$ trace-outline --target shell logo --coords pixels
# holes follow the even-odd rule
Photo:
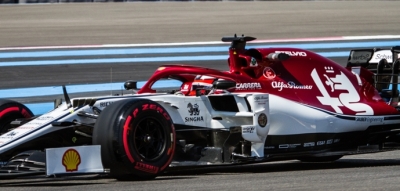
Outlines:
[[[78,171],[78,167],[81,162],[81,158],[78,152],[74,149],[68,149],[63,155],[62,159],[62,163],[66,170],[66,172],[71,172]]]

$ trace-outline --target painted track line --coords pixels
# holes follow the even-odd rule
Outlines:
[[[116,58],[94,59],[82,59],[60,60],[49,60],[27,61],[20,61],[4,62],[0,62],[0,67],[15,66],[34,66],[50,65],[73,64],[102,64],[109,63],[113,64],[120,63],[132,63],[155,62],[170,62],[193,61],[203,61],[222,60],[226,60],[228,57],[228,55],[213,55],[211,56],[180,56],[158,57],[131,58]],[[348,51],[342,51],[340,52],[326,52],[316,53],[326,57],[341,57],[350,55]]]
[[[210,45],[229,44],[229,43],[218,41],[207,41],[205,42],[192,42],[170,43],[154,43],[132,44],[114,44],[92,45],[81,45],[59,46],[46,46],[24,47],[6,47],[0,48],[0,51],[5,50],[24,50],[45,49],[62,49],[85,48],[106,48],[129,47],[140,47],[147,46],[151,47],[156,46],[174,46],[197,45]],[[308,42],[325,41],[337,41],[360,40],[383,39],[396,39],[400,38],[400,35],[377,35],[375,36],[348,36],[330,37],[308,38],[283,39],[278,39],[256,40],[251,43],[262,43],[283,42],[303,42],[310,41]]]
[[[9,52],[0,52],[0,59],[15,58],[36,58],[57,57],[80,56],[95,56],[118,55],[141,54],[141,55],[152,54],[184,53],[200,53],[223,52],[227,52],[227,46],[201,46],[201,47],[161,48],[133,48],[111,49],[100,49],[78,50],[39,51]],[[381,47],[389,47],[396,46],[400,45],[400,39],[395,41],[385,41],[383,42],[379,41],[357,42],[344,42],[334,43],[313,43],[291,44],[270,44],[262,46],[257,46],[253,44],[249,44],[246,48],[265,48],[269,47],[280,48],[285,48],[287,47],[305,49],[332,49],[332,47],[351,48],[358,48]]]
[[[59,95],[63,94],[61,86],[49,86],[45,87],[40,87],[24,88],[6,89],[0,90],[0,98],[14,98],[35,97],[40,96]],[[95,92],[98,91],[118,91],[124,88],[124,82],[116,82],[112,83],[95,84],[75,85],[67,85],[66,87],[68,94],[75,93]],[[161,88],[180,87],[181,82],[176,80],[159,80],[151,87],[156,88]],[[138,81],[137,84],[138,88],[141,88],[147,81]]]

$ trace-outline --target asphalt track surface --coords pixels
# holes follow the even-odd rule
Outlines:
[[[400,14],[397,10],[400,4],[394,1],[380,1],[318,2],[255,2],[179,3],[159,2],[155,3],[101,4],[64,4],[17,6],[0,6],[0,41],[2,47],[65,45],[149,43],[170,42],[215,41],[233,33],[242,33],[264,39],[309,38],[313,37],[399,34],[398,18]],[[267,163],[253,165],[176,170],[171,170],[153,181],[135,182],[118,182],[112,179],[89,176],[83,177],[56,178],[28,177],[11,180],[0,180],[0,190],[117,190],[400,190],[400,151],[383,153],[363,155],[347,156],[334,163],[301,163],[294,161]],[[0,81],[3,88],[14,81],[13,87],[32,87],[52,83],[52,79],[77,80],[73,83],[88,83],[94,81],[105,81],[103,74],[108,74],[109,66],[91,65],[84,69],[70,65],[60,65],[51,67],[1,67]],[[125,66],[121,67],[120,79],[144,78],[155,70],[156,63],[147,63],[139,66],[140,74],[127,72]],[[217,66],[215,63],[194,62],[190,64]],[[342,58],[337,58],[339,62],[346,61]]]
[[[286,2],[274,1],[272,2],[158,2],[146,3],[142,2],[128,3],[63,4],[35,5],[22,6],[16,5],[0,6],[0,42],[2,47],[11,46],[75,45],[90,44],[120,44],[143,43],[211,41],[219,40],[221,36],[231,35],[235,33],[249,35],[262,39],[325,37],[334,36],[398,34],[399,27],[397,19],[399,15],[398,10],[399,3],[395,1],[294,1]]]
[[[400,15],[397,10],[398,2],[392,1],[336,1],[278,2],[190,2],[116,3],[70,4],[27,5],[23,6],[18,5],[0,6],[0,47],[80,45],[152,43],[218,41],[223,36],[228,36],[237,33],[256,37],[260,39],[280,39],[343,36],[392,35],[398,34],[400,27],[396,18]],[[66,84],[72,84],[103,83],[110,80],[110,73],[111,67],[113,72],[113,81],[123,81],[129,79],[146,80],[161,62],[149,62],[144,64],[108,64],[76,65],[65,64],[49,66],[1,67],[0,84],[0,89],[22,87],[31,87]],[[192,61],[184,64],[200,65],[219,69],[227,69],[226,62],[200,62]],[[345,60],[336,60],[341,63]]]

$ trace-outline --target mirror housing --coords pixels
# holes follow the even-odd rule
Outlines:
[[[226,90],[231,88],[235,88],[236,87],[236,83],[235,81],[225,80],[218,80],[213,82],[213,88],[215,89],[219,89]]]
[[[129,80],[124,83],[124,87],[126,90],[137,89],[137,82],[135,81]]]

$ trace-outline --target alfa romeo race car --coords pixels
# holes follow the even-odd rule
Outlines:
[[[389,50],[371,49],[351,50],[346,68],[309,50],[291,48],[245,48],[246,42],[254,40],[253,36],[222,37],[222,42],[230,42],[228,63],[230,71],[220,71],[208,68],[185,65],[161,65],[140,89],[135,81],[128,81],[124,84],[126,89],[136,91],[129,95],[75,98],[71,100],[64,85],[64,103],[56,102],[53,110],[37,117],[23,104],[9,100],[0,100],[0,154],[1,167],[0,179],[35,174],[58,175],[73,175],[90,173],[107,174],[119,180],[152,179],[167,169],[180,166],[221,165],[296,159],[306,162],[318,162],[335,161],[346,155],[385,151],[397,149],[400,120],[397,83],[400,48],[394,47]],[[163,79],[173,79],[181,82],[181,86],[165,93],[153,88],[154,83]]]

